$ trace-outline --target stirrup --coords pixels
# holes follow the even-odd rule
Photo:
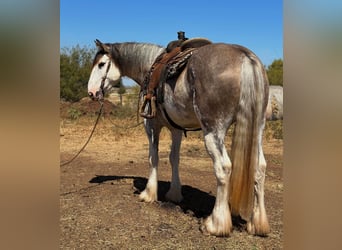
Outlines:
[[[147,119],[151,119],[155,117],[156,115],[156,97],[154,96],[152,96],[151,100],[144,98],[144,101],[140,111],[140,116],[145,118]],[[147,112],[145,112],[145,108],[147,104],[148,106]]]

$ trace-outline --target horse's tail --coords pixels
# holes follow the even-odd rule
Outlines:
[[[249,221],[252,214],[254,203],[254,177],[256,168],[259,161],[259,139],[262,132],[261,128],[265,114],[265,109],[267,104],[268,86],[268,80],[264,69],[261,63],[254,54],[249,53],[243,60],[241,71],[240,94],[239,107],[237,113],[232,145],[232,170],[229,191],[229,200],[232,215],[241,216],[244,220]]]

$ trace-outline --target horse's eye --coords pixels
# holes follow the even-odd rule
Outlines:
[[[102,62],[98,64],[99,69],[101,69],[105,64],[106,63]]]

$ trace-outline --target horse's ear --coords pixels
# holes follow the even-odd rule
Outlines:
[[[97,39],[94,41],[98,49],[98,50],[103,49],[103,45],[101,41]]]
[[[108,53],[110,52],[111,48],[108,44],[105,44],[100,41],[101,40],[96,39],[95,41],[96,47],[97,45],[98,50],[102,50]]]
[[[96,39],[94,41],[97,46],[102,44],[102,42],[100,40]]]

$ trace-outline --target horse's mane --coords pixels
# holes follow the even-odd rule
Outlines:
[[[157,45],[148,43],[125,42],[123,43],[115,43],[111,44],[112,48],[112,55],[116,60],[120,69],[122,70],[123,75],[127,75],[129,73],[136,76],[145,75],[157,57],[159,55],[166,49],[161,46]],[[135,72],[132,74],[133,70]]]
[[[153,44],[148,43],[126,42],[124,43],[114,43],[113,46],[115,46],[120,54],[120,58],[124,58],[126,64],[131,64],[139,62],[145,63],[146,65],[146,62],[153,63],[156,57],[165,49],[161,46]]]

